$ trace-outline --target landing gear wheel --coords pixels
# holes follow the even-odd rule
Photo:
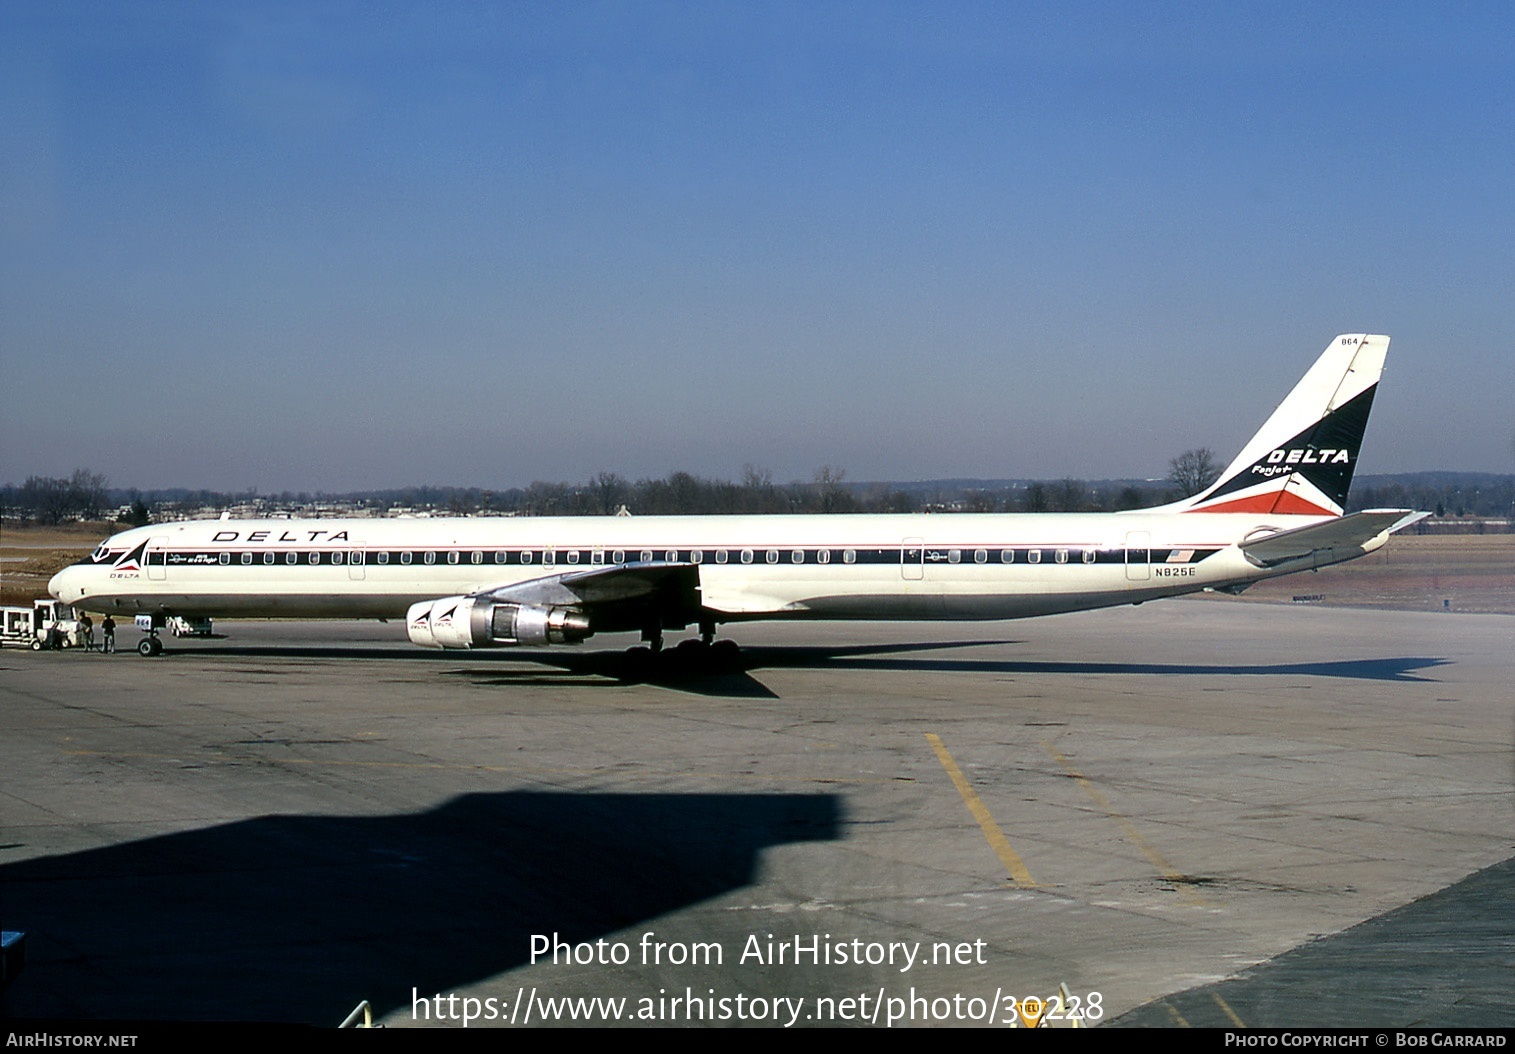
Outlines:
[[[163,647],[161,641],[156,637],[149,637],[141,640],[138,644],[136,649],[141,657],[157,657],[162,653]]]
[[[621,666],[620,680],[631,683],[642,683],[652,678],[656,661],[654,653],[648,647],[634,647],[625,652]]]
[[[685,639],[678,644],[674,650],[673,657],[685,672],[706,672],[711,666],[711,647],[706,643],[697,639]]]

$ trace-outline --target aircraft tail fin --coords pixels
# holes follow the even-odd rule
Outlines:
[[[1389,341],[1384,335],[1346,334],[1337,337],[1211,487],[1190,498],[1164,507],[1171,512],[1251,512],[1284,515],[1342,515]]]

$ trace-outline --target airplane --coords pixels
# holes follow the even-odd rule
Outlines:
[[[1343,513],[1389,338],[1378,334],[1338,335],[1216,481],[1195,496],[1145,510],[1070,514],[911,514],[503,518],[236,520],[168,522],[123,531],[53,577],[48,588],[61,601],[98,614],[136,615],[144,657],[163,651],[156,632],[172,619],[263,617],[406,620],[408,636],[417,645],[448,650],[574,644],[600,633],[640,632],[643,656],[661,650],[664,631],[699,630],[678,649],[729,660],[738,651],[733,641],[714,639],[717,625],[774,619],[1003,620],[1131,604],[1206,590],[1238,593],[1257,581],[1356,559],[1383,546],[1390,535],[1429,514],[1398,509]]]

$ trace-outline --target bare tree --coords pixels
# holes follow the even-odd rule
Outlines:
[[[31,476],[14,494],[14,501],[26,514],[43,524],[56,525],[67,519],[96,520],[102,515],[107,498],[106,477],[81,468],[75,471],[71,479]]]
[[[816,470],[813,479],[813,488],[818,501],[820,512],[827,513],[851,512],[856,508],[856,503],[851,493],[843,484],[845,470],[837,466],[826,465]]]
[[[79,468],[74,472],[69,485],[71,501],[81,519],[88,521],[98,520],[103,513],[107,498],[107,479],[103,474],[92,472],[84,468]]]
[[[1051,498],[1047,484],[1037,481],[1031,483],[1026,487],[1022,502],[1022,510],[1029,513],[1039,513],[1051,511]]]
[[[626,502],[629,491],[629,486],[626,480],[614,472],[602,471],[596,475],[592,483],[598,505],[598,512],[602,515],[613,515]]]
[[[1051,511],[1062,512],[1080,512],[1088,509],[1088,486],[1084,481],[1071,478],[1065,478],[1052,487],[1050,495]]]
[[[1181,488],[1182,496],[1187,497],[1198,493],[1212,484],[1218,476],[1221,470],[1212,450],[1207,447],[1187,450],[1170,461],[1169,481]]]
[[[550,515],[561,514],[563,506],[569,496],[570,488],[566,483],[557,482],[535,481],[526,488],[522,503],[525,511],[528,515]]]

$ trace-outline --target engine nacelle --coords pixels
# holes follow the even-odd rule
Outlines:
[[[592,634],[587,615],[576,608],[539,606],[492,600],[486,597],[455,596],[411,605],[407,615],[407,631],[412,642],[425,647],[456,649],[578,643]]]

